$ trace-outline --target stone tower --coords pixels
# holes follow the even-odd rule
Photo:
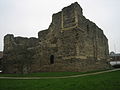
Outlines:
[[[109,68],[107,64],[107,60],[109,52],[108,47],[108,40],[101,29],[94,23],[83,16],[82,7],[81,9],[80,5],[76,2],[69,6],[64,8],[59,12],[55,14],[53,14],[52,19],[52,21],[48,29],[39,32],[38,34],[38,38],[31,38],[15,37],[12,35],[6,35],[4,39],[4,46],[3,67],[3,72],[8,73],[28,73],[32,72],[51,71],[86,71],[104,69]]]

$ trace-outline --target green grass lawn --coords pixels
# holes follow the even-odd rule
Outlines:
[[[47,79],[31,80],[14,80],[0,79],[0,90],[120,90],[120,71],[116,71],[112,72],[106,73],[95,75],[93,75],[81,77],[72,78],[60,79]]]
[[[107,71],[105,70],[98,70],[100,71],[96,71],[82,72],[44,72],[36,73],[22,74],[2,74],[1,72],[0,77],[4,77],[2,76],[7,77],[55,77],[66,76],[77,75],[82,74],[91,73],[103,71]]]

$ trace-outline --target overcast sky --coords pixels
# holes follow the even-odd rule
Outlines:
[[[120,0],[0,0],[0,51],[4,50],[3,49],[3,39],[6,34],[14,34],[15,36],[32,37],[37,37],[37,35],[38,31],[42,30],[47,29],[51,22],[52,18],[52,14],[55,13],[59,12],[62,8],[67,6],[77,1],[83,9],[83,12],[84,16],[97,24],[103,30],[109,41],[109,50],[112,51],[120,52],[120,26]]]

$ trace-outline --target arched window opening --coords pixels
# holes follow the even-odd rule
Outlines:
[[[50,58],[50,64],[54,64],[54,55],[51,55]]]

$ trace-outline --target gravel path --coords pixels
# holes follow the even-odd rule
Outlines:
[[[84,76],[95,75],[104,73],[108,72],[119,71],[120,69],[120,68],[118,69],[116,69],[104,71],[92,73],[84,74],[76,75],[68,76],[54,77],[0,77],[0,79],[54,79],[67,78],[80,77]]]

